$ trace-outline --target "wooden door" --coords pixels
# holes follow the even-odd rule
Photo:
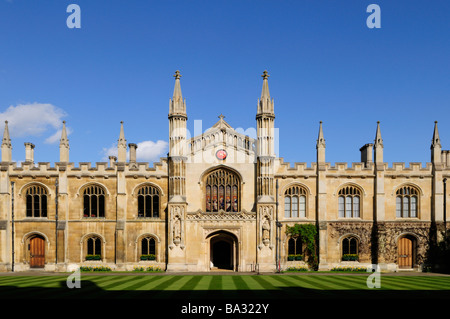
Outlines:
[[[398,264],[399,268],[412,268],[413,266],[413,244],[412,240],[406,237],[404,237],[399,240],[398,245]]]
[[[38,236],[33,238],[30,241],[30,267],[33,268],[43,268],[45,263],[45,242],[43,238]]]

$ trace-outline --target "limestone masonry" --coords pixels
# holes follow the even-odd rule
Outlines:
[[[237,271],[275,271],[277,267],[306,266],[309,257],[301,238],[286,234],[287,225],[310,224],[317,226],[318,269],[327,269],[342,266],[361,267],[376,264],[387,270],[416,269],[434,265],[429,253],[442,239],[446,226],[445,180],[450,174],[450,155],[442,150],[436,121],[431,144],[431,162],[424,165],[420,163],[393,163],[391,168],[383,160],[383,141],[379,122],[376,127],[375,140],[361,147],[361,161],[348,167],[347,163],[329,164],[325,159],[326,144],[321,122],[317,142],[317,161],[308,166],[304,163],[288,164],[275,155],[275,112],[268,85],[268,73],[264,70],[261,96],[257,103],[256,116],[256,140],[233,129],[221,115],[217,123],[200,135],[187,139],[187,107],[181,91],[180,74],[177,70],[173,96],[169,104],[169,155],[155,164],[136,162],[136,144],[127,143],[122,122],[118,142],[118,156],[92,166],[90,162],[75,164],[69,161],[69,143],[64,122],[60,143],[60,160],[52,166],[46,162],[34,163],[34,144],[25,142],[26,161],[19,165],[11,160],[12,145],[6,121],[1,148],[0,185],[0,271],[23,271],[36,268],[52,271],[71,271],[80,266],[106,266],[116,270],[132,270],[136,267],[156,266],[168,271],[210,271],[218,269]]]

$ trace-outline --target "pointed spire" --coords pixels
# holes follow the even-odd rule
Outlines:
[[[60,142],[60,146],[62,146],[63,145],[68,147],[69,145],[69,141],[67,136],[66,125],[66,121],[63,121],[63,126],[61,134]]]
[[[66,128],[65,121],[63,121],[63,126],[61,134],[60,143],[60,162],[68,162],[69,160],[69,141],[67,137],[67,133]]]
[[[375,147],[379,146],[383,146],[383,140],[381,136],[380,123],[380,121],[377,121],[377,127],[375,139],[374,142],[375,140]]]
[[[319,146],[325,147],[325,141],[323,131],[322,125],[322,121],[320,121],[319,124],[319,132],[317,142],[317,147],[321,147]]]
[[[218,116],[219,120],[217,123],[219,128],[221,128],[221,130],[224,126],[224,121],[225,123],[224,118],[226,117],[222,114],[221,114]]]
[[[174,75],[175,79],[175,83],[173,95],[173,100],[177,102],[178,100],[182,100],[182,95],[180,81],[181,75],[179,71],[180,70],[177,70]]]
[[[264,113],[274,115],[274,106],[273,99],[271,99],[269,90],[268,81],[269,75],[266,69],[261,76],[262,78],[263,76],[263,84],[262,88],[261,97],[258,101],[258,107],[257,114],[262,114]]]
[[[431,152],[431,162],[434,164],[440,164],[442,160],[441,157],[442,153],[441,146],[441,142],[439,136],[438,130],[437,121],[435,121],[434,129],[431,147],[430,146]]]
[[[170,101],[170,108],[169,115],[176,114],[180,114],[185,115],[186,113],[186,104],[183,100],[180,82],[181,75],[178,69],[173,76],[175,77],[175,83],[174,87],[173,96],[171,100]]]
[[[11,141],[9,133],[8,125],[8,121],[5,121],[4,133],[3,135],[2,146],[4,145],[10,147],[11,145]]]
[[[268,84],[268,77],[270,76],[267,71],[266,69],[261,76],[262,78],[263,76],[263,84],[261,96],[261,100],[266,99],[266,98],[270,100],[270,94]]]
[[[384,148],[383,144],[383,140],[381,136],[380,123],[381,122],[377,121],[377,127],[376,134],[374,142],[374,161],[379,164],[383,163],[383,148]]]
[[[3,137],[1,147],[1,153],[2,151],[1,160],[3,162],[8,162],[12,161],[12,148],[10,136],[8,126],[8,121],[5,121],[5,125]]]
[[[431,147],[435,147],[437,146],[441,147],[440,139],[439,137],[437,121],[435,121],[434,131],[433,134],[432,143]]]
[[[317,154],[317,164],[318,162],[320,166],[321,165],[325,163],[325,142],[322,125],[322,121],[320,121],[319,124],[319,132],[316,146]]]
[[[126,146],[126,139],[125,139],[123,121],[120,121],[121,125],[119,137],[118,143],[121,144],[125,144]]]
[[[124,133],[123,121],[119,122],[121,123],[120,133],[118,141],[118,162],[126,162],[126,161],[127,141],[126,141]]]

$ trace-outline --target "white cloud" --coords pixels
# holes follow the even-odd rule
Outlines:
[[[156,143],[152,141],[144,141],[137,144],[137,148],[136,155],[138,161],[152,161],[159,160],[160,157],[165,157],[168,150],[168,143],[162,140],[158,140]]]
[[[35,103],[28,104],[23,104],[8,107],[4,112],[0,113],[0,125],[4,127],[4,121],[7,120],[10,134],[11,137],[40,136],[50,130],[57,130],[61,128],[62,124],[62,118],[67,115],[65,111],[51,104]],[[51,136],[47,138],[49,142],[53,140],[54,136],[58,132],[54,132]]]
[[[113,144],[111,147],[107,148],[103,148],[102,152],[104,155],[103,159],[104,161],[108,160],[108,157],[111,156],[117,156],[118,154],[117,148],[117,144]]]
[[[150,141],[144,141],[137,144],[136,157],[137,161],[146,162],[150,162],[159,161],[160,157],[165,157],[168,150],[168,143],[160,139],[156,142]],[[107,161],[109,156],[117,156],[118,154],[117,148],[117,144],[115,144],[110,147],[103,149],[104,156],[104,160]],[[127,151],[127,162],[129,159],[129,151]]]
[[[54,134],[50,136],[45,139],[44,143],[49,144],[54,144],[59,142],[61,138],[62,128],[58,130],[54,133]],[[71,128],[66,126],[66,130],[68,137],[72,132]]]

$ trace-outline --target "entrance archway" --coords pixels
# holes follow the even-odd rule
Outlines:
[[[45,265],[45,240],[42,236],[38,235],[36,235],[32,237],[31,236],[29,244],[30,264],[30,268],[43,268]]]
[[[401,237],[398,242],[398,267],[401,269],[410,269],[414,267],[415,261],[415,238],[411,236],[407,235],[402,237]]]
[[[209,256],[210,270],[232,270],[236,271],[238,268],[238,251],[237,238],[232,234],[225,231],[219,231],[212,234],[208,237],[209,241]]]

